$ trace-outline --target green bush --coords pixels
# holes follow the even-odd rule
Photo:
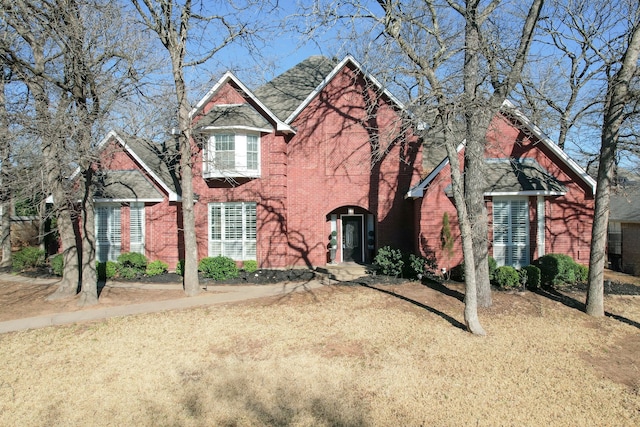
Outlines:
[[[63,276],[64,263],[64,259],[62,254],[58,254],[52,257],[51,257],[49,262],[54,274],[58,276]]]
[[[464,282],[465,279],[464,274],[464,261],[462,263],[454,267],[450,271],[450,275],[451,279],[460,282]],[[488,258],[489,278],[490,281],[495,278],[495,272],[497,268],[497,261],[493,257],[489,256]]]
[[[536,260],[535,265],[541,270],[541,284],[549,286],[560,287],[564,285],[576,283],[576,270],[578,269],[575,262],[570,256],[563,254],[547,254]]]
[[[222,256],[215,257],[208,257],[201,260],[198,266],[198,270],[203,273],[204,277],[216,280],[223,280],[237,277],[239,273],[235,261],[230,258]]]
[[[406,261],[406,267],[405,276],[409,278],[414,278],[421,279],[425,275],[426,265],[426,259],[417,255],[413,254],[409,254]]]
[[[25,247],[12,255],[12,269],[15,271],[22,271],[29,268],[33,268],[41,266],[44,264],[45,252],[37,247]]]
[[[583,283],[588,281],[589,269],[587,266],[581,264],[575,263],[574,264],[574,274],[577,282]]]
[[[119,255],[117,261],[120,266],[124,268],[131,268],[141,274],[145,273],[148,261],[146,257],[140,253],[132,252],[127,252]]]
[[[253,260],[248,260],[243,262],[243,268],[247,273],[251,273],[255,272],[258,268],[258,266],[257,261]]]
[[[374,259],[374,266],[381,274],[389,276],[397,277],[402,274],[404,265],[403,256],[399,249],[393,249],[388,246],[386,246],[379,249]]]
[[[175,273],[182,276],[184,275],[184,268],[185,260],[181,259],[182,260],[179,260],[176,266]]]
[[[146,275],[149,276],[156,276],[161,275],[167,273],[168,269],[168,264],[165,263],[160,260],[156,260],[148,264],[146,268]]]
[[[510,266],[501,266],[496,269],[494,275],[493,283],[497,286],[502,289],[511,289],[516,288],[520,286],[520,276],[518,272],[514,267]]]
[[[541,281],[541,272],[539,268],[534,265],[529,265],[522,268],[522,271],[526,272],[526,284],[527,288],[532,289],[536,289],[540,287]]]
[[[98,280],[104,280],[111,279],[116,276],[117,271],[118,267],[117,263],[110,261],[105,262],[101,262],[97,261],[96,263],[96,267],[98,278]]]
[[[122,264],[117,264],[117,275],[119,278],[128,279],[134,279],[141,275],[142,273],[136,268],[120,265]]]

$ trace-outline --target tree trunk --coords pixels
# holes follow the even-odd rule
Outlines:
[[[91,165],[85,172],[85,178],[84,182],[85,192],[83,201],[82,236],[82,275],[80,297],[79,295],[78,306],[88,306],[98,304],[96,261],[95,215],[95,209],[93,196],[92,173]]]
[[[477,287],[477,296],[479,305],[483,307],[489,307],[492,303],[488,266],[488,225],[487,212],[484,200],[484,194],[486,187],[484,157],[487,131],[491,120],[483,117],[483,113],[486,101],[478,91],[480,39],[476,6],[468,6],[466,15],[465,40],[466,44],[464,70],[464,88],[465,134],[466,140],[464,168],[465,172],[464,201],[466,205],[473,248],[473,264]]]
[[[183,222],[183,233],[185,253],[185,262],[183,272],[183,285],[186,296],[196,296],[200,291],[200,286],[198,274],[198,260],[197,239],[195,227],[193,180],[193,172],[192,165],[193,157],[192,146],[193,142],[189,112],[189,108],[182,64],[175,55],[179,52],[170,52],[172,55],[173,71],[179,107],[178,112],[178,121],[181,132],[179,136],[180,164],[180,176]]]
[[[464,196],[463,180],[461,176],[460,167],[457,150],[450,142],[445,143],[450,166],[450,173],[452,184],[452,189],[458,220],[462,243],[465,268],[465,301],[464,317],[465,323],[469,332],[476,335],[487,335],[479,321],[477,310],[478,306],[477,297],[476,271],[474,267],[474,254],[472,230],[467,211]]]
[[[589,265],[589,286],[586,299],[586,313],[592,316],[604,316],[603,279],[610,196],[610,191],[613,180],[616,154],[620,131],[624,121],[624,109],[631,96],[629,90],[631,82],[636,72],[638,59],[640,55],[640,24],[636,24],[631,35],[628,47],[622,59],[620,68],[614,75],[609,77],[607,93],[605,103],[596,196]]]
[[[3,73],[0,76],[0,128],[4,129],[0,137],[0,206],[2,210],[2,216],[0,220],[0,242],[2,257],[0,264],[0,268],[5,269],[11,268],[12,264],[11,239],[11,183],[9,179],[10,161],[10,148],[11,144],[10,137],[8,133],[9,125],[8,113],[6,108],[5,91],[5,84],[4,66],[0,70]]]

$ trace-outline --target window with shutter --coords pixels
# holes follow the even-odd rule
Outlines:
[[[145,255],[145,228],[144,203],[130,203],[130,252],[136,252]]]
[[[209,203],[209,256],[226,256],[236,260],[256,260],[256,203],[234,202],[232,203]]]
[[[95,227],[97,250],[97,260],[101,262],[110,261],[116,261],[121,252],[121,213],[119,205],[112,205],[96,204],[95,217]]]
[[[529,208],[527,198],[511,199],[500,199],[494,198],[493,203],[493,248],[494,256],[499,266],[508,265],[518,268],[529,264]]]

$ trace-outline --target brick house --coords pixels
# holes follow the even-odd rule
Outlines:
[[[334,262],[370,263],[377,249],[387,245],[409,251],[435,255],[443,268],[461,259],[444,260],[439,241],[444,210],[456,215],[447,192],[447,164],[437,150],[423,150],[422,141],[411,132],[403,105],[350,55],[340,61],[312,56],[253,92],[231,73],[226,73],[194,107],[194,180],[196,228],[199,257],[226,255],[239,262],[255,259],[260,267],[321,266],[331,261],[330,241],[333,233],[338,243]],[[504,237],[493,232],[492,247],[504,264],[523,264],[545,252],[565,252],[582,262],[588,258],[588,238],[594,181],[535,127],[515,111],[495,117],[496,131],[491,133],[487,158],[494,166],[487,202],[493,225],[500,224]],[[141,251],[151,260],[162,259],[173,269],[183,255],[179,182],[172,166],[175,162],[170,149],[111,132],[100,144],[102,180],[97,200],[98,259],[115,259],[120,252]],[[525,232],[526,251],[516,237]]]

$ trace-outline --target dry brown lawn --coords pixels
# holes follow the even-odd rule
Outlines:
[[[0,425],[41,426],[111,425],[170,426],[321,425],[373,426],[640,426],[640,297],[606,296],[606,308],[613,316],[595,319],[565,304],[530,292],[518,294],[496,293],[494,308],[480,312],[488,337],[476,338],[460,329],[463,306],[456,289],[433,290],[416,283],[376,289],[353,286],[330,286],[308,293],[204,308],[111,319],[105,321],[0,335]]]

